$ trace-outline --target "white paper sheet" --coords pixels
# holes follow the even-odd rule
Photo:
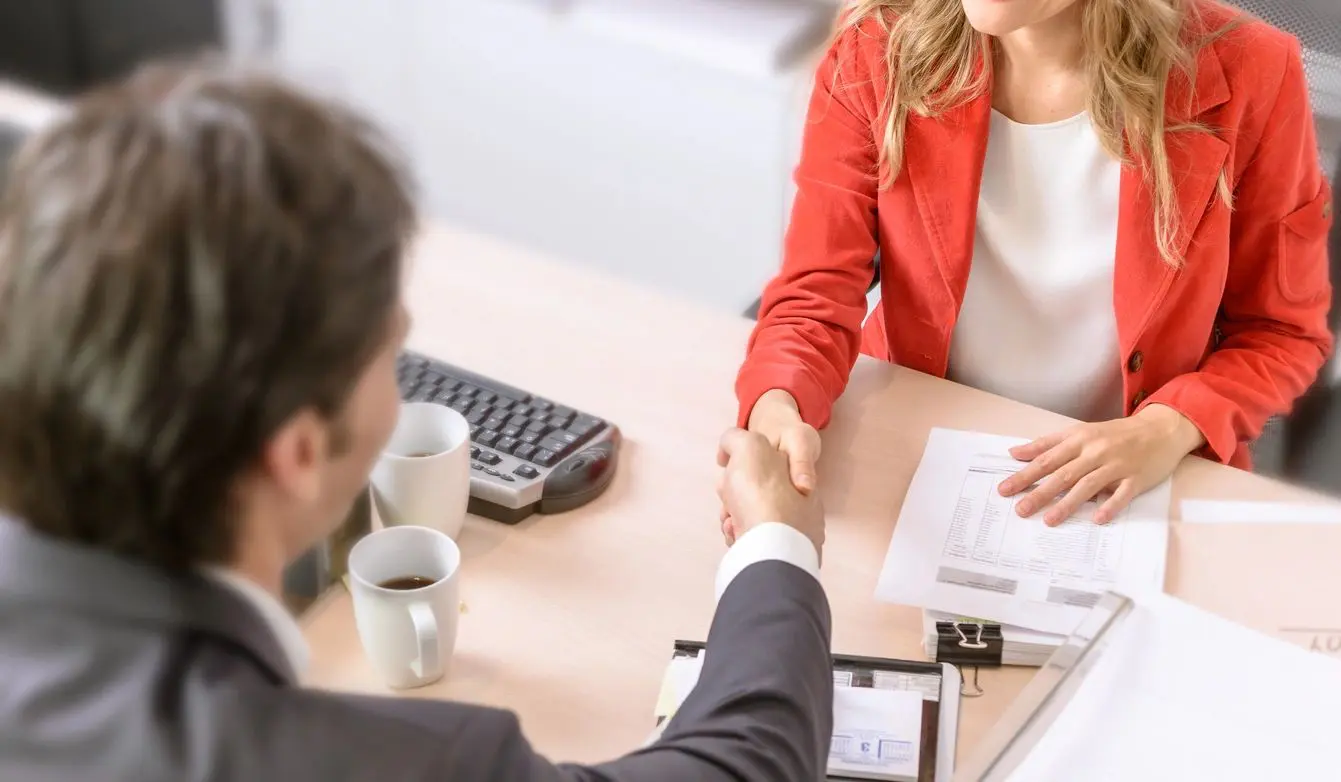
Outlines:
[[[923,699],[918,692],[907,690],[892,690],[839,686],[834,691],[834,729],[828,762],[828,774],[880,779],[897,778],[917,779],[918,771]]]
[[[875,593],[880,600],[965,615],[990,617],[999,622],[1049,633],[1069,634],[1106,590],[1129,592],[1162,589],[1167,552],[1171,484],[1167,481],[1136,500],[1110,524],[1101,526],[1091,522],[1098,503],[1090,502],[1057,528],[1046,527],[1041,513],[1024,520],[1013,510],[1017,498],[1001,497],[998,484],[1026,465],[1009,457],[1008,449],[1026,441],[981,433],[934,429],[902,507]]]
[[[1319,504],[1202,500],[1184,500],[1181,504],[1181,520],[1185,523],[1204,523],[1227,524],[1245,523],[1262,524],[1274,523],[1289,524],[1341,524],[1341,504]]]
[[[1341,661],[1314,654],[1231,623],[1157,592],[1138,598],[1134,612],[1112,632],[1112,641],[1044,736],[1010,777],[1010,782],[1130,782],[1241,781],[1335,779],[1338,757],[1336,736],[1341,723]]]

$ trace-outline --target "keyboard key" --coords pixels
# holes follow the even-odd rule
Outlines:
[[[507,437],[500,437],[495,445],[496,449],[505,453],[511,453],[519,443],[515,438]]]
[[[514,476],[507,474],[500,474],[498,477],[507,482],[515,482]]]
[[[482,426],[472,426],[470,429],[470,438],[473,439],[477,438],[480,433],[485,431]]]
[[[495,403],[495,410],[499,412],[511,413],[519,406],[515,400],[511,400],[505,397],[499,397]]]
[[[482,445],[493,447],[499,438],[499,433],[487,430],[480,433],[480,434],[475,440]]]
[[[472,459],[477,458],[480,453],[480,449],[476,446],[472,445],[470,449],[470,455]]]
[[[478,409],[474,409],[466,417],[467,423],[473,426],[482,424],[486,419],[486,415],[484,411]]]
[[[476,398],[485,403],[491,404],[498,399],[498,395],[486,390],[482,390],[477,394]]]
[[[458,399],[458,396],[454,392],[445,390],[437,390],[433,398],[438,404],[450,405]]]
[[[563,405],[556,405],[551,412],[554,415],[558,415],[567,418],[571,418],[576,415],[576,411]]]
[[[463,384],[458,390],[458,392],[465,396],[472,397],[479,393],[480,389],[467,384]]]
[[[506,425],[501,431],[503,436],[519,439],[523,432],[523,431],[520,427],[513,425]]]
[[[531,460],[542,466],[549,467],[557,461],[557,454],[547,449],[541,448],[534,455]]]
[[[474,404],[473,400],[467,397],[460,397],[449,405],[450,408],[458,411],[464,414],[468,412],[470,408]]]
[[[552,426],[560,428],[566,427],[569,422],[569,417],[559,415],[555,414],[551,414],[547,419],[547,423]]]
[[[513,408],[514,413],[524,416],[531,416],[534,411],[531,406],[524,404],[520,404]]]
[[[539,472],[533,467],[530,465],[524,464],[517,467],[514,471],[515,474],[525,479],[532,479],[538,476]]]
[[[477,462],[472,462],[471,467],[473,470],[480,471],[484,469],[483,465]]]
[[[581,438],[580,434],[567,430],[557,430],[551,434],[550,437],[563,443],[572,444],[578,442]]]
[[[529,460],[533,457],[536,451],[539,450],[537,446],[523,442],[516,447],[513,451],[513,455],[519,458]]]
[[[485,473],[491,476],[498,477],[504,477],[498,471],[492,468],[486,467],[484,470]]]
[[[542,398],[537,397],[532,399],[531,406],[537,410],[547,412],[554,408],[554,403]]]
[[[556,440],[552,437],[547,437],[539,443],[540,448],[555,452],[557,454],[561,455],[571,448],[571,444]]]
[[[408,397],[410,401],[431,401],[435,391],[431,386],[428,387],[420,386],[414,389]]]
[[[597,428],[604,424],[603,420],[587,414],[580,414],[576,416],[572,426],[581,426],[593,428]]]
[[[526,416],[514,413],[508,419],[508,423],[514,425],[521,427],[527,427],[531,420]]]
[[[500,417],[491,417],[484,422],[483,427],[492,431],[497,431],[503,429],[507,424],[505,419]]]
[[[496,465],[501,462],[501,458],[497,454],[489,452],[482,452],[479,458],[480,462],[486,465]]]
[[[534,420],[528,422],[526,425],[526,430],[536,432],[543,435],[543,434],[547,433],[550,427],[544,420]]]
[[[523,442],[529,444],[537,444],[546,438],[539,432],[533,431],[529,431],[524,432],[519,439]]]

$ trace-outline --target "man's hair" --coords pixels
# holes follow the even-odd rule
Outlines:
[[[174,569],[227,560],[233,554],[236,481],[259,457],[265,444],[294,414],[310,408],[337,425],[349,395],[388,335],[400,297],[402,255],[413,231],[414,211],[402,168],[368,123],[339,105],[313,99],[267,75],[218,64],[156,65],[76,103],[70,115],[26,145],[15,159],[0,211],[0,508],[42,532]]]

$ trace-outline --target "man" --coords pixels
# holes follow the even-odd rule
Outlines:
[[[701,682],[656,744],[597,768],[555,767],[531,751],[511,713],[422,699],[362,698],[297,688],[304,660],[304,638],[277,600],[283,567],[325,536],[347,511],[393,426],[399,400],[393,368],[408,324],[400,296],[403,257],[414,214],[403,180],[375,134],[358,118],[262,77],[219,70],[158,68],[84,100],[66,120],[29,143],[15,161],[0,223],[0,565],[0,780],[182,780],[582,780],[814,782],[822,773],[832,720],[828,605],[816,577],[824,523],[818,503],[792,491],[782,456],[756,437],[735,431],[723,439],[721,496],[736,540],[719,571],[719,599]]]

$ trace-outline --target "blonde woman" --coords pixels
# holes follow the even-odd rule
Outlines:
[[[813,488],[819,436],[860,352],[1071,416],[1084,422],[1019,447],[1013,456],[1031,464],[1000,486],[1021,512],[1055,525],[1097,497],[1096,521],[1108,522],[1138,494],[1161,482],[1189,452],[1246,468],[1249,443],[1308,387],[1333,347],[1325,319],[1331,299],[1325,245],[1332,204],[1319,164],[1300,51],[1294,38],[1221,5],[1201,0],[863,0],[853,3],[819,70],[811,103],[782,271],[768,286],[737,384],[741,425],[763,434],[787,453],[797,487]],[[862,326],[877,249],[880,260],[881,305]]]

